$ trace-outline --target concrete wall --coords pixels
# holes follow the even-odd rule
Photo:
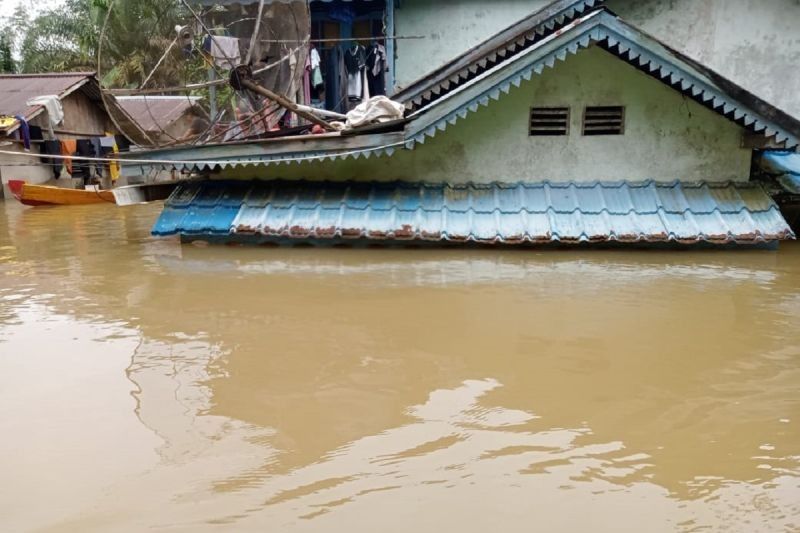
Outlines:
[[[608,6],[621,17],[677,49],[705,64],[762,98],[796,117],[800,116],[800,0],[607,0]],[[427,0],[404,0],[396,11],[396,35],[422,35],[422,40],[401,40],[397,42],[396,84],[401,88],[438,67],[511,24],[546,5],[549,0],[442,0],[435,2]]]
[[[395,179],[417,181],[477,182],[631,180],[748,181],[752,151],[740,148],[743,129],[598,48],[590,48],[546,71],[499,100],[460,121],[412,151],[400,151],[392,157],[274,167],[241,171],[240,177],[273,177],[323,179]],[[584,137],[581,126],[583,110],[586,105],[626,105],[626,133],[620,136]],[[571,106],[571,130],[569,137],[531,137],[527,134],[530,106]]]
[[[2,182],[2,197],[9,199],[14,198],[7,186],[8,180],[22,180],[32,183],[38,184],[45,183],[52,179],[53,174],[49,167],[41,166],[36,166],[40,161],[23,155],[18,156],[0,155],[0,178]],[[3,146],[1,150],[25,153],[22,145],[17,143],[13,143],[9,146]],[[38,147],[34,146],[32,152],[38,154]]]
[[[624,19],[715,70],[762,98],[796,117],[800,117],[800,0],[608,0],[608,6]]]
[[[396,36],[424,36],[418,40],[398,40],[396,46],[397,61],[395,71],[397,89],[402,88],[514,23],[548,4],[551,0],[440,0],[433,2],[429,0],[403,0],[395,15]]]

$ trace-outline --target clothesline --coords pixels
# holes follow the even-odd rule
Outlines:
[[[262,164],[266,161],[262,159],[252,160],[198,160],[142,159],[113,157],[103,158],[80,156],[70,156],[50,154],[36,154],[28,152],[17,152],[5,150],[0,150],[0,154],[36,158],[41,158],[105,163],[113,162],[123,164],[146,165],[200,165],[209,166],[234,165],[257,165]],[[343,157],[365,153],[380,151],[405,145],[405,140],[395,143],[369,148],[311,156],[292,157],[268,160],[269,163],[312,161],[328,159],[332,157]]]
[[[380,36],[355,37],[347,38],[325,38],[304,40],[290,39],[281,39],[259,40],[263,43],[295,43],[308,42],[312,43],[341,42],[354,42],[382,40],[410,40],[425,39],[427,36],[396,36],[392,37],[380,35]]]

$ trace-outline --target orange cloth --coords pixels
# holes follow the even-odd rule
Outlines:
[[[77,140],[65,140],[61,142],[61,151],[62,155],[67,156],[71,156],[77,152]],[[73,171],[72,166],[72,160],[73,159],[69,158],[64,159],[64,163],[69,174],[71,175]]]

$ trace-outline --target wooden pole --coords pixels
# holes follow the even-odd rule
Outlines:
[[[263,87],[260,85],[248,79],[240,79],[241,86],[267,98],[275,102],[282,107],[289,110],[312,123],[320,126],[327,131],[333,132],[338,131],[327,122],[308,112],[301,109],[293,102],[283,96]]]

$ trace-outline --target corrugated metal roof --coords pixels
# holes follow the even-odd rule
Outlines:
[[[795,238],[776,205],[760,185],[753,183],[557,183],[476,184],[456,185],[399,182],[223,181],[208,180],[183,183],[166,203],[165,209],[153,230],[154,235],[180,234],[191,237],[226,237],[232,240],[387,240],[498,244],[589,243],[613,242],[630,243],[671,243],[755,244]]]
[[[771,175],[775,176],[777,180],[785,190],[793,194],[800,194],[800,154],[788,152],[774,152],[768,151],[760,154],[759,163],[762,169]]]
[[[199,101],[200,97],[174,96],[116,96],[117,103],[146,131],[159,133],[192,109]]]
[[[14,116],[21,115],[30,119],[42,110],[42,106],[27,106],[26,102],[33,98],[48,95],[58,95],[62,98],[74,91],[94,77],[94,73],[81,73],[30,74],[18,75],[0,75],[0,115]]]

